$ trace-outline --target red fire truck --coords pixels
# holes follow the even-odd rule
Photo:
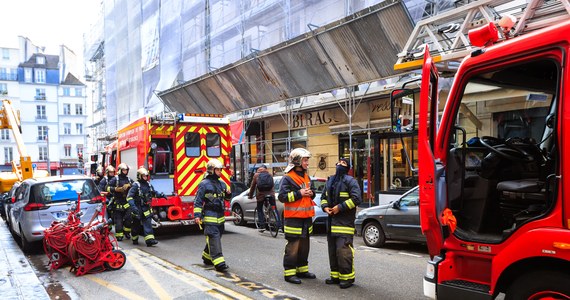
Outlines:
[[[570,299],[570,200],[564,187],[570,187],[570,178],[562,174],[570,169],[570,153],[565,147],[570,136],[565,130],[570,122],[570,22],[564,21],[549,27],[514,37],[508,36],[509,30],[503,28],[506,38],[499,40],[498,30],[493,22],[469,34],[472,44],[479,47],[464,59],[458,68],[444,107],[439,103],[438,72],[429,51],[425,50],[419,99],[418,149],[421,229],[426,237],[430,256],[424,280],[424,294],[432,298],[445,299],[492,299],[504,292],[506,299]],[[414,91],[404,89],[392,93],[393,115],[415,103],[413,99]],[[399,119],[393,116],[393,125]]]
[[[159,226],[188,225],[194,224],[193,213],[193,204],[198,185],[206,172],[206,163],[211,159],[219,159],[225,167],[222,171],[221,179],[230,187],[230,167],[231,137],[228,119],[220,115],[204,114],[187,114],[164,113],[151,117],[143,117],[119,130],[116,146],[108,148],[109,156],[113,160],[113,152],[116,151],[116,160],[114,164],[115,168],[121,163],[126,163],[131,169],[129,176],[136,180],[136,169],[143,166],[150,170],[153,185],[157,192],[162,192],[168,197],[164,198],[152,198],[152,204],[153,212]],[[226,216],[230,216],[229,203],[226,212]]]

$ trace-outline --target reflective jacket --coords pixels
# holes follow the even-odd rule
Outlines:
[[[329,232],[333,235],[354,235],[355,231],[354,223],[355,219],[356,208],[361,202],[361,192],[357,181],[352,176],[346,175],[340,175],[343,177],[335,183],[335,179],[336,175],[332,175],[327,181],[325,189],[322,193],[321,198],[321,207],[323,210],[327,207],[333,208],[334,206],[338,205],[340,210],[336,215],[329,216]]]
[[[122,192],[116,191],[116,188],[122,187],[126,184],[133,185],[134,181],[126,175],[120,174],[112,178],[109,182],[107,186],[107,191],[113,194],[113,199],[116,205],[116,210],[124,210],[128,209],[129,205],[126,200],[128,192],[128,189]]]
[[[134,182],[128,192],[127,199],[128,203],[130,207],[135,207],[137,208],[132,210],[136,213],[142,214],[142,219],[146,218],[151,217],[151,205],[152,197],[156,197],[156,192],[152,186],[148,181],[144,180],[140,180],[135,182]],[[140,220],[141,215],[139,215]]]
[[[304,198],[301,194],[300,190],[307,187],[311,187],[309,177],[305,171],[298,172],[293,169],[283,176],[280,187],[278,198],[280,202],[284,203],[284,218],[310,218],[315,215],[313,206],[314,206],[313,198],[315,197],[315,191],[313,191],[313,197],[305,196]]]
[[[214,175],[208,174],[199,184],[194,205],[194,216],[197,218],[201,218],[203,223],[212,225],[221,224],[225,222],[224,212],[225,208],[224,200],[229,200],[231,193],[227,193],[227,186],[218,176]]]

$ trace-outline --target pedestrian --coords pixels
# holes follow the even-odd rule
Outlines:
[[[310,235],[313,229],[312,222],[312,218],[314,215],[314,203],[312,199],[315,197],[315,193],[311,188],[310,179],[307,173],[311,153],[303,148],[294,148],[289,155],[289,164],[285,170],[285,174],[282,179],[278,196],[279,201],[284,203],[284,231],[287,242],[285,249],[283,261],[285,281],[296,284],[302,284],[301,278],[314,279],[316,278],[315,274],[309,272],[308,262],[308,258],[310,247]]]
[[[164,197],[164,194],[156,192],[154,188],[150,183],[150,178],[148,170],[142,167],[137,170],[137,181],[133,183],[128,193],[127,199],[132,217],[132,240],[133,244],[138,245],[138,239],[140,234],[143,235],[146,245],[150,247],[159,243],[155,238],[152,226],[152,211],[151,202],[153,197]]]
[[[217,271],[223,272],[227,271],[228,267],[223,256],[222,249],[221,238],[224,230],[225,216],[224,218],[225,205],[224,201],[228,201],[231,196],[231,192],[227,186],[220,178],[223,165],[218,159],[211,159],[206,166],[206,175],[198,186],[198,190],[196,196],[194,206],[194,216],[197,224],[203,224],[203,228],[206,239],[206,244],[202,254],[202,259],[205,265],[213,265]]]
[[[95,176],[94,179],[96,185],[99,186],[99,185],[101,181],[104,177],[103,167],[102,166],[98,166],[96,170]]]
[[[253,177],[248,196],[248,198],[252,199],[255,191],[255,195],[257,203],[257,210],[258,218],[260,221],[260,226],[258,230],[263,233],[266,229],[266,224],[265,215],[263,211],[266,196],[271,206],[276,207],[275,193],[274,186],[274,181],[272,175],[269,173],[266,165],[261,165],[257,170]],[[281,220],[277,219],[277,227],[281,229],[280,221]],[[279,213],[276,208],[274,209],[279,217]]]
[[[355,279],[353,237],[355,233],[355,216],[356,208],[361,202],[361,194],[358,182],[351,176],[347,174],[350,169],[350,163],[348,159],[342,158],[336,163],[336,170],[335,174],[328,178],[325,188],[321,196],[321,208],[329,215],[327,225],[327,236],[330,271],[330,278],[325,280],[325,284],[339,284],[342,289],[348,288],[353,285]]]
[[[121,163],[118,167],[118,176],[112,178],[108,185],[107,191],[113,194],[114,210],[113,221],[115,224],[115,236],[118,241],[122,241],[123,238],[130,239],[131,237],[131,222],[132,224],[131,215],[129,209],[129,205],[126,199],[130,188],[134,182],[131,178],[128,177],[129,168],[127,164]]]
[[[110,192],[106,192],[110,181],[115,177],[115,168],[111,165],[109,165],[105,170],[105,175],[100,181],[98,186],[100,191],[104,191],[105,193],[107,210],[106,208],[107,217],[111,220],[108,223],[113,224],[114,203],[112,194]]]

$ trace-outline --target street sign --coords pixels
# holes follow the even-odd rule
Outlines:
[[[367,193],[368,191],[368,180],[366,179],[367,180],[363,180],[363,193]]]
[[[32,163],[32,168],[35,169],[37,168],[37,164],[36,163]]]

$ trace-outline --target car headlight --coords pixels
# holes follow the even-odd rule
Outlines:
[[[356,218],[365,218],[363,217],[367,214],[363,211],[359,211],[361,212],[358,212]]]

